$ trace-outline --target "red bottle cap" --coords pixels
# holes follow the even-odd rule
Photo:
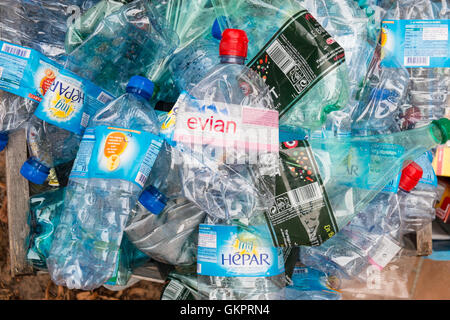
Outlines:
[[[423,170],[417,163],[413,162],[403,169],[400,181],[399,186],[402,190],[409,192],[410,191],[417,185],[423,174]]]
[[[245,31],[238,29],[225,29],[223,33],[219,48],[219,53],[221,56],[225,55],[234,56],[238,56],[246,58],[248,49],[248,39]]]

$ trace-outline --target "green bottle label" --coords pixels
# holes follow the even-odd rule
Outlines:
[[[254,58],[247,65],[258,73],[270,87],[275,106],[279,112],[280,118],[317,83],[325,76],[346,60],[344,50],[316,20],[308,11],[302,10],[290,18]]]
[[[280,152],[280,174],[276,176],[276,190],[275,205],[265,215],[271,230],[274,241],[279,247],[287,247],[303,245],[312,246],[317,246],[333,236],[338,230],[334,215],[315,160],[308,141],[301,140],[281,143]]]

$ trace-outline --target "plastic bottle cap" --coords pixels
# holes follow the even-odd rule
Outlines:
[[[238,29],[226,29],[223,33],[219,48],[219,54],[222,56],[238,56],[246,58],[247,57],[248,45],[249,42],[245,31]]]
[[[148,100],[152,97],[155,85],[152,81],[144,77],[140,76],[133,76],[129,81],[128,86],[127,84],[126,90],[127,92],[136,94],[141,96],[145,99]]]
[[[150,187],[144,190],[141,195],[139,199],[139,202],[150,212],[156,215],[158,215],[162,212],[165,207],[167,203],[167,198],[153,186],[150,186]]]
[[[417,185],[423,174],[423,170],[417,163],[413,162],[403,169],[399,185],[400,188],[408,192],[410,191]]]
[[[0,151],[3,151],[7,145],[8,143],[8,134],[6,133],[0,133]]]
[[[440,131],[441,135],[442,135],[441,139],[440,144],[443,144],[450,140],[450,120],[446,118],[440,118],[442,119],[432,121],[433,124],[437,126]]]
[[[40,163],[36,158],[32,157],[31,157],[23,164],[20,171],[21,175],[31,182],[39,185],[43,184],[46,180],[50,172],[50,168]]]
[[[211,31],[211,34],[215,39],[220,40],[222,39],[222,32],[221,25],[225,25],[227,20],[228,19],[224,16],[219,16],[214,20]]]

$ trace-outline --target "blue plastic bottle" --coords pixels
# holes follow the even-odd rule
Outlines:
[[[163,142],[159,137],[159,126],[157,116],[148,101],[152,94],[154,86],[152,82],[145,78],[136,76],[130,80],[125,93],[95,114],[86,130],[70,175],[65,198],[65,202],[60,225],[58,226],[47,263],[52,280],[57,284],[79,289],[89,290],[99,287],[112,276],[115,267],[123,232],[131,211],[135,208],[139,196]]]

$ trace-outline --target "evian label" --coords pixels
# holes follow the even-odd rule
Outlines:
[[[210,225],[202,224],[199,228],[199,237],[198,252],[197,273],[202,275],[234,277],[267,277],[279,275],[284,272],[284,262],[282,249],[274,247],[270,237],[264,237],[264,228],[260,232],[251,233],[236,226],[222,225]]]
[[[191,146],[200,145],[207,145],[220,148],[250,151],[269,152],[278,152],[278,112],[275,110],[255,108],[249,106],[245,106],[196,100],[184,95],[177,102],[178,111],[174,134],[174,141],[183,143]]]

